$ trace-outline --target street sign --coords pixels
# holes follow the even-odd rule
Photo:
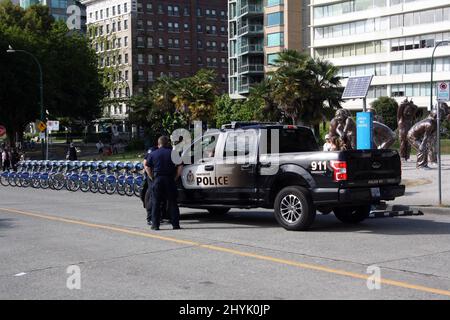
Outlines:
[[[55,120],[48,120],[47,123],[47,129],[50,131],[59,131],[59,121]]]
[[[6,128],[4,126],[0,125],[0,137],[4,136],[5,134],[6,136]]]
[[[450,87],[449,82],[439,82],[438,84],[437,97],[438,101],[449,101],[450,99]]]
[[[45,131],[47,126],[46,125],[44,122],[38,120],[36,124],[37,129],[41,132],[44,132]]]
[[[369,89],[373,76],[362,76],[360,77],[352,77],[348,78],[348,81],[343,93],[342,98],[343,99],[362,99],[366,98]]]
[[[357,133],[357,150],[368,150],[372,149],[373,123],[373,114],[370,112],[358,112],[356,117]]]

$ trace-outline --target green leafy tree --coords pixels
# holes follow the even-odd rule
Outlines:
[[[396,130],[398,125],[397,120],[397,114],[398,104],[396,100],[390,97],[384,96],[386,97],[380,97],[375,100],[371,103],[371,106],[375,111],[377,115],[381,116],[385,124],[391,128],[392,130]]]
[[[275,63],[276,70],[269,73],[269,84],[271,88],[272,99],[284,113],[295,124],[302,124],[314,127],[317,135],[319,132],[319,124],[332,114],[336,109],[341,107],[342,98],[341,100],[342,88],[340,82],[341,78],[338,75],[338,68],[329,62],[320,60],[315,60],[305,54],[292,50],[284,50],[279,56]]]
[[[194,76],[185,78],[177,81],[174,90],[173,102],[174,102],[177,110],[183,112],[187,113],[188,119],[192,121],[198,120],[211,123],[213,120],[215,113],[214,105],[216,98],[216,84],[215,86],[216,73],[212,70],[200,69]]]
[[[20,138],[26,125],[40,118],[39,74],[37,65],[31,57],[23,53],[6,53],[9,44],[15,49],[25,50],[35,55],[42,66],[44,87],[44,107],[53,117],[67,117],[80,122],[86,122],[96,118],[101,114],[101,107],[99,102],[105,94],[105,90],[101,82],[101,76],[97,67],[97,58],[95,53],[90,47],[86,37],[78,33],[71,33],[63,21],[55,21],[49,13],[47,6],[38,5],[32,6],[25,10],[7,0],[0,3],[0,123],[6,126],[10,139],[14,142],[16,135]]]

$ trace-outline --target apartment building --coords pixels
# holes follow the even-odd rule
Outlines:
[[[99,65],[106,70],[115,69],[119,71],[112,79],[117,85],[110,93],[112,98],[126,97],[133,94],[141,93],[153,84],[157,78],[163,75],[176,78],[191,76],[203,68],[214,69],[218,75],[217,82],[224,93],[227,89],[227,36],[227,3],[222,0],[173,0],[169,1],[155,0],[81,0],[86,7],[88,28],[93,45],[99,56]],[[109,105],[105,111],[105,118],[122,119],[125,131],[126,105]]]
[[[432,51],[437,42],[450,39],[450,0],[353,0],[349,1],[325,0],[311,0],[310,14],[311,18],[311,55],[316,58],[326,59],[339,66],[343,77],[370,75],[374,76],[368,96],[368,103],[381,96],[392,96],[400,102],[406,98],[412,98],[417,105],[424,108],[430,105],[430,76]],[[437,49],[435,54],[434,79],[438,81],[450,80],[450,46],[442,46]],[[345,103],[345,107],[356,109],[362,108],[362,101],[352,100]]]
[[[228,0],[229,32],[229,93],[231,98],[237,99],[244,98],[249,92],[251,85],[259,82],[263,79],[266,72],[271,69],[271,65],[281,51],[285,49],[293,49],[301,51],[307,50],[309,43],[309,0]]]

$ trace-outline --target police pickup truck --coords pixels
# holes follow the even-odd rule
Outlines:
[[[394,150],[354,150],[331,152],[321,152],[312,131],[307,127],[276,124],[233,123],[211,132],[207,132],[183,152],[183,158],[190,157],[190,163],[184,165],[178,188],[178,203],[182,207],[207,209],[211,214],[225,214],[232,208],[265,208],[274,209],[275,218],[281,226],[289,230],[307,230],[315,220],[316,210],[326,215],[332,211],[339,220],[346,223],[358,223],[369,216],[371,205],[376,204],[383,200],[392,200],[404,194],[405,186],[401,184],[401,164],[398,152]],[[192,150],[200,150],[200,157],[194,157]]]

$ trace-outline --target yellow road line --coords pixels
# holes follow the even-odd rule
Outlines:
[[[326,267],[319,265],[304,263],[253,253],[236,250],[214,245],[203,244],[199,242],[184,240],[171,237],[162,236],[151,233],[138,231],[122,228],[83,221],[36,213],[14,209],[0,207],[0,211],[14,213],[37,218],[73,224],[100,229],[149,238],[202,248],[208,249],[213,251],[229,253],[235,255],[267,261],[290,266],[344,276],[357,279],[367,280],[371,275],[363,274],[337,269]],[[418,285],[408,283],[404,282],[381,278],[380,283],[392,286],[398,287],[450,297],[450,291]]]

